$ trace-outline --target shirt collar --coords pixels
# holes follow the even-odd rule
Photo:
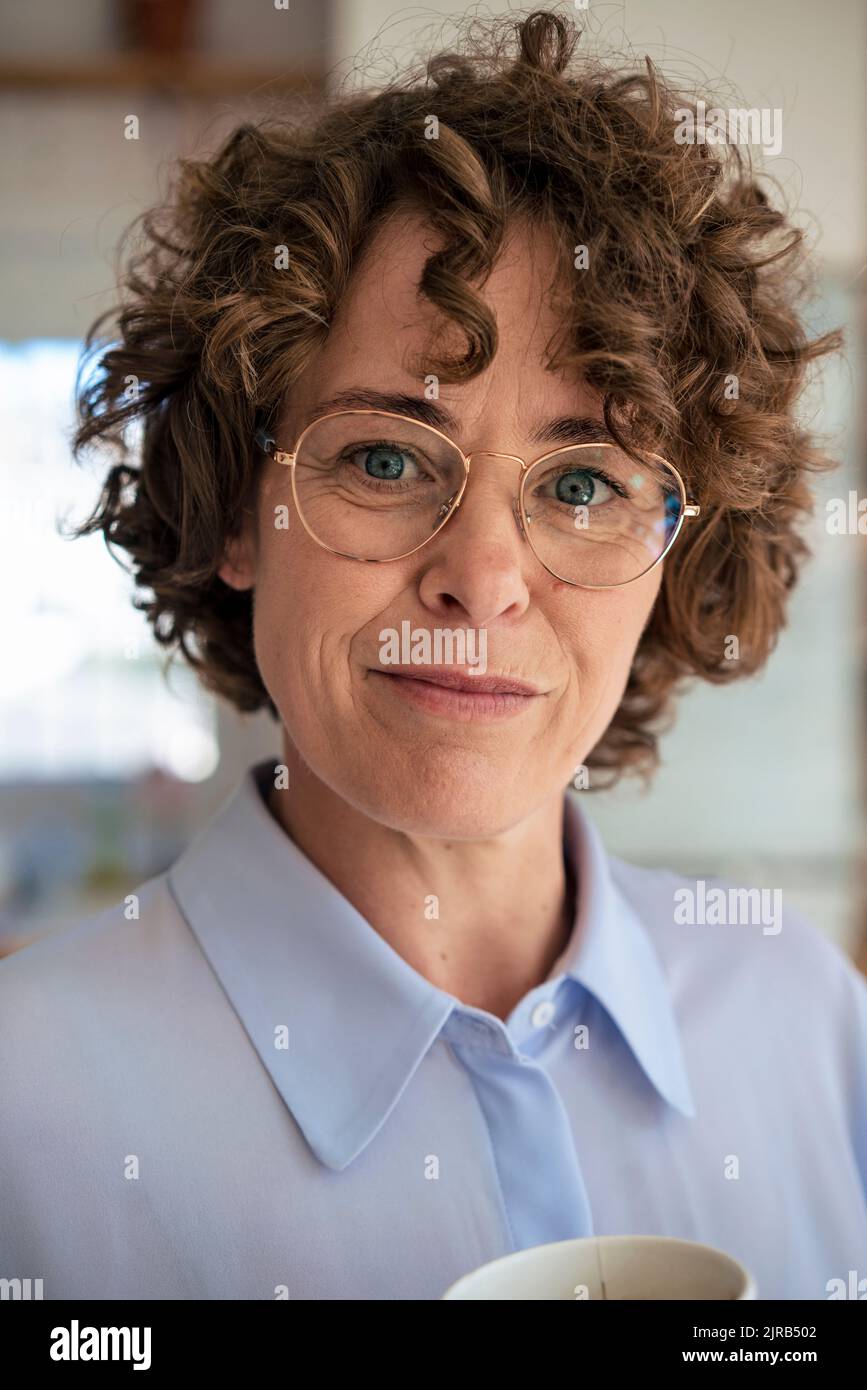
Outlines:
[[[174,898],[278,1091],[321,1163],[341,1171],[364,1149],[384,1123],[450,1015],[465,1006],[418,973],[370,925],[273,820],[262,795],[274,775],[273,763],[261,763],[250,770],[239,787],[176,861],[166,876]],[[687,1114],[694,1113],[668,990],[658,959],[638,918],[614,885],[598,833],[572,798],[566,797],[564,835],[578,869],[579,911],[569,944],[548,978],[568,974],[597,997],[625,1037],[650,1080],[669,1101]]]
[[[564,844],[576,868],[578,911],[570,940],[548,976],[551,981],[563,973],[577,981],[602,1004],[626,1040],[650,1081],[665,1099],[689,1118],[696,1114],[668,981],[644,923],[614,880],[611,859],[605,849],[598,830],[574,796],[566,794],[564,810]]]

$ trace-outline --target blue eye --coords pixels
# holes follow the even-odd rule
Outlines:
[[[365,465],[365,471],[372,477],[385,480],[397,480],[403,476],[404,464],[401,451],[382,446],[366,450]]]
[[[582,469],[574,469],[559,475],[555,485],[555,495],[558,501],[570,506],[587,506],[594,502],[598,505],[608,499],[606,493],[610,496],[611,489],[601,475],[590,470]]]
[[[408,471],[415,467],[414,462],[403,448],[386,444],[378,444],[357,449],[353,455],[355,459],[361,458],[363,471],[371,478],[381,481],[394,481],[407,480]]]

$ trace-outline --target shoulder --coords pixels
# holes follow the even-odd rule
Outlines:
[[[125,954],[138,949],[145,943],[153,948],[167,931],[174,929],[179,915],[169,887],[168,873],[162,873],[132,888],[128,894],[94,914],[79,919],[38,938],[0,961],[0,989],[16,978],[35,972],[52,975],[55,970],[82,967],[86,968],[108,961],[117,953]]]
[[[867,1083],[867,981],[843,950],[793,904],[779,884],[744,884],[719,876],[692,878],[670,870],[644,868],[610,855],[609,861],[614,882],[643,924],[674,989],[683,995],[709,992],[739,1008],[738,1025],[743,1026],[751,1008],[769,1029],[778,1024],[807,1038],[811,1030],[822,1034],[825,1042],[850,1053],[860,1049]]]
[[[148,1008],[166,986],[168,978],[194,959],[197,949],[169,890],[167,874],[161,874],[136,887],[130,894],[96,914],[54,931],[0,960],[0,1074],[7,1083],[27,1074],[46,1050],[51,1049],[56,1068],[63,1069],[65,1044],[79,1048],[112,1032],[117,1039],[126,1031],[136,1007]]]

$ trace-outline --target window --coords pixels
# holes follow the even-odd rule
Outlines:
[[[214,705],[185,663],[176,659],[165,676],[166,653],[155,644],[144,616],[132,607],[133,579],[109,554],[101,535],[72,540],[60,532],[85,519],[97,497],[107,464],[104,456],[79,465],[72,461],[70,443],[74,422],[74,381],[81,345],[70,341],[34,341],[0,345],[0,422],[4,444],[0,541],[0,580],[5,597],[3,680],[0,684],[0,780],[19,782],[133,778],[154,769],[191,783],[206,779],[217,769],[218,751]]]

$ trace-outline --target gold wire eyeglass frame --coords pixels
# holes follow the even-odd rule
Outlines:
[[[531,472],[538,466],[560,455],[583,449],[597,449],[611,446],[601,443],[588,443],[562,446],[529,461],[517,455],[478,449],[466,455],[451,438],[435,427],[396,412],[360,408],[335,411],[317,417],[300,432],[291,451],[282,450],[266,429],[256,429],[254,437],[256,444],[277,463],[290,468],[292,491],[296,512],[306,532],[317,545],[333,554],[365,563],[391,563],[416,553],[439,533],[459,508],[469,481],[471,459],[480,454],[520,463],[521,479],[516,501],[511,508],[519,531],[545,570],[555,578],[572,586],[590,589],[606,589],[625,586],[651,572],[671,550],[686,519],[700,516],[700,506],[687,500],[683,479],[675,466],[660,456],[652,453],[645,455],[669,471],[676,483],[682,506],[676,525],[659,557],[638,574],[614,584],[597,585],[582,583],[559,574],[549,566],[536,550],[531,533],[531,517],[524,505],[525,488]],[[402,554],[384,559],[372,558],[338,550],[320,539],[307,524],[298,496],[296,482],[296,463],[301,446],[308,433],[322,421],[340,416],[371,415],[396,420],[436,435],[463,460],[464,478],[458,490],[441,509],[441,519],[435,529],[418,544]]]

